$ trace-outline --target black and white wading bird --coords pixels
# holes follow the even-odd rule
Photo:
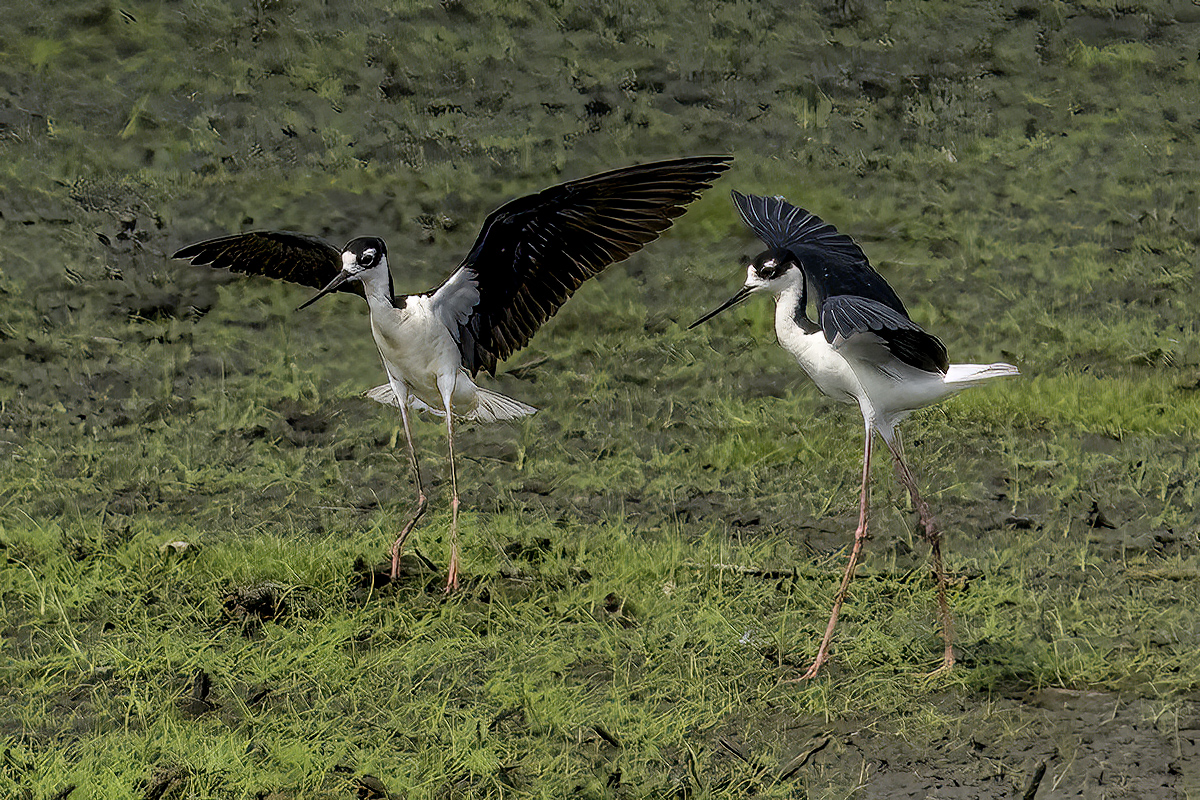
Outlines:
[[[427,507],[412,435],[409,410],[427,411],[446,419],[451,495],[451,549],[446,588],[450,592],[458,586],[459,556],[457,533],[459,501],[454,454],[454,420],[489,422],[514,419],[534,413],[535,408],[479,386],[473,381],[481,369],[494,376],[497,363],[523,347],[584,281],[655,240],[731,164],[729,155],[676,159],[620,169],[569,182],[509,202],[490,214],[468,255],[440,286],[414,295],[395,294],[384,240],[372,236],[353,239],[341,250],[318,237],[292,232],[262,231],[222,237],[186,246],[173,255],[192,263],[295,282],[320,289],[301,309],[332,291],[351,291],[364,297],[369,305],[371,329],[387,375],[388,382],[365,393],[368,398],[400,408],[417,495],[416,506],[391,547],[391,575],[395,579],[404,542]]]
[[[828,624],[814,661],[802,679],[813,678],[826,661],[832,636],[867,534],[869,487],[873,432],[878,432],[892,454],[897,476],[910,495],[931,548],[944,653],[941,670],[953,666],[953,624],[947,601],[939,530],[903,456],[903,448],[897,424],[912,411],[987,379],[1020,374],[1012,364],[950,364],[943,344],[912,321],[897,294],[871,266],[857,243],[814,215],[779,198],[744,195],[734,191],[731,196],[743,220],[768,247],[748,265],[745,285],[729,300],[691,325],[695,327],[758,292],[769,292],[776,297],[775,331],[780,344],[793,356],[822,393],[838,401],[859,406],[866,426],[858,528]],[[809,295],[814,296],[815,321],[808,316]]]

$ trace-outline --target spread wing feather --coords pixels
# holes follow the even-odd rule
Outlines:
[[[188,260],[195,265],[205,265],[244,274],[257,275],[288,281],[319,289],[327,285],[342,269],[341,250],[325,240],[315,236],[287,231],[256,231],[247,233],[225,236],[188,245],[177,251],[173,257]],[[359,281],[344,283],[339,289],[363,295],[363,287]]]
[[[464,366],[473,376],[481,369],[494,374],[497,363],[525,345],[533,335],[583,283],[610,264],[625,259],[656,238],[730,165],[729,155],[677,159],[621,169],[565,183],[507,203],[488,216],[473,247],[458,269],[433,293],[432,306],[457,339]]]
[[[733,191],[733,200],[744,222],[772,249],[787,249],[794,254],[816,294],[818,308],[828,296],[853,295],[869,298],[908,317],[903,303],[883,277],[873,269],[861,248],[853,239],[804,209],[792,205],[782,198],[748,195]]]

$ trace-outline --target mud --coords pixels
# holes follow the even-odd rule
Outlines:
[[[732,771],[741,759],[761,769],[764,783],[837,775],[836,782],[859,786],[860,797],[969,798],[1169,797],[1185,795],[1200,745],[1199,718],[1160,717],[1151,703],[1101,692],[1048,689],[1019,696],[989,698],[983,707],[957,697],[930,697],[931,706],[944,706],[962,718],[963,730],[943,736],[930,729],[917,734],[926,740],[918,747],[880,724],[853,720],[830,728],[780,715],[718,741],[715,748]],[[788,773],[795,760],[808,755],[802,769]]]
[[[413,501],[395,418],[358,397],[380,377],[360,310],[330,304],[297,322],[298,294],[175,263],[168,254],[200,236],[261,227],[304,230],[340,241],[382,231],[405,263],[404,292],[433,286],[467,249],[485,213],[507,197],[614,165],[694,152],[733,152],[738,186],[802,196],[859,238],[904,297],[962,353],[1019,361],[1027,374],[1166,383],[1165,402],[1136,412],[1136,429],[1017,407],[1002,424],[975,408],[917,416],[908,446],[948,536],[955,601],[973,624],[972,593],[998,575],[977,565],[1002,563],[1034,597],[1096,596],[1130,612],[1110,630],[1082,632],[1088,610],[1064,621],[1038,605],[1037,640],[1013,642],[983,630],[960,641],[962,668],[995,680],[924,699],[951,730],[869,712],[833,720],[794,711],[784,690],[689,737],[707,767],[676,746],[664,748],[659,782],[622,783],[623,734],[600,725],[574,734],[609,796],[761,795],[955,798],[1190,797],[1200,792],[1200,695],[1187,670],[1200,643],[1194,623],[1174,621],[1138,645],[1175,655],[1180,678],[1102,668],[1154,612],[1197,590],[1200,451],[1196,428],[1153,421],[1200,403],[1196,199],[1200,18],[1191,4],[954,4],[860,2],[804,4],[561,3],[524,8],[471,2],[309,9],[295,2],[134,8],[73,2],[6,14],[0,70],[0,297],[0,423],[5,474],[4,524],[64,524],[61,547],[81,569],[128,543],[138,525],[198,525],[210,539],[257,535],[319,539],[334,528],[387,539],[388,518]],[[555,342],[513,358],[494,387],[550,410],[528,427],[462,428],[463,507],[547,523],[564,539],[498,543],[499,573],[463,581],[478,606],[605,579],[579,568],[546,579],[538,570],[579,550],[573,533],[620,523],[648,539],[699,543],[718,529],[741,549],[767,555],[740,579],[769,582],[782,605],[802,578],[833,584],[854,518],[858,419],[812,393],[774,347],[766,310],[749,312],[707,343],[679,339],[679,326],[735,289],[750,243],[721,200],[699,205],[682,232],[713,250],[664,239],[657,260],[633,260],[554,322]],[[901,494],[877,472],[878,522],[862,580],[922,581],[927,556]],[[414,594],[436,608],[441,555],[415,550],[392,586],[378,547],[344,568],[354,605]],[[289,588],[266,583],[217,590],[214,626],[233,625],[250,639],[297,613]],[[92,698],[128,691],[100,674],[50,703],[58,728],[32,732],[8,718],[0,730],[13,741],[113,728]],[[723,400],[749,397],[770,442],[744,435],[745,460],[705,449],[733,426]],[[615,585],[590,612],[595,622],[633,632],[647,624],[644,604]],[[1041,673],[1044,649],[1083,638],[1100,663],[1062,680]],[[438,426],[419,427],[430,496],[444,505],[447,486]],[[165,763],[140,787],[146,798],[181,796],[190,768]],[[217,705],[200,673],[181,701],[195,718]],[[5,621],[6,648],[31,653],[28,613]],[[784,678],[804,665],[787,641],[761,659]],[[588,685],[612,682],[611,668],[579,663],[567,679]],[[364,773],[351,780],[360,797],[386,796],[390,782]],[[171,428],[217,417],[205,448]],[[81,602],[80,635],[98,638],[101,614]],[[531,736],[523,712],[496,717],[495,728]],[[447,776],[437,797],[485,791]],[[856,681],[835,658],[829,673],[848,694]],[[688,469],[664,477],[651,466],[669,455]],[[30,554],[2,539],[13,573]],[[6,752],[4,770],[20,776],[37,771]],[[536,793],[536,781],[504,773],[513,786]],[[848,615],[879,615],[850,599]]]

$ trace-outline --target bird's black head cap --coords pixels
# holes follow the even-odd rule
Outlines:
[[[366,291],[363,287],[368,283],[381,280],[381,276],[371,271],[383,264],[386,277],[388,298],[392,296],[392,291],[390,271],[386,270],[386,246],[381,238],[375,237],[360,237],[349,242],[341,252],[340,265],[335,261],[338,271],[332,278],[319,292],[299,307],[298,310],[306,308],[325,295],[335,291],[354,291],[366,297]],[[348,288],[357,284],[357,289]]]
[[[793,253],[787,248],[772,248],[759,253],[752,261],[752,265],[755,272],[759,277],[767,281],[771,281],[780,277],[793,267],[799,268],[800,264]]]
[[[356,265],[362,269],[369,269],[376,266],[382,258],[386,256],[386,246],[382,238],[377,237],[369,236],[352,239],[344,248],[344,252],[354,254]]]

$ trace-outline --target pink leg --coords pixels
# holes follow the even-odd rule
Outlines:
[[[924,530],[924,536],[931,546],[931,558],[937,586],[938,611],[942,629],[942,637],[945,645],[943,664],[934,672],[942,672],[950,669],[955,663],[953,648],[954,631],[953,623],[946,596],[946,579],[940,545],[941,541],[941,534],[933,518],[928,505],[920,495],[916,482],[902,455],[902,448],[897,439],[895,444],[888,442],[893,456],[898,479],[907,490],[917,511]]]
[[[412,468],[418,496],[416,509],[411,517],[391,547],[391,577],[393,581],[397,578],[403,545],[417,522],[426,510],[427,499],[423,489],[420,472],[410,425],[410,421],[406,403],[401,403],[402,419],[410,462]]]
[[[450,537],[451,554],[445,591],[448,594],[457,590],[459,586],[458,580],[459,564],[458,515],[460,502],[457,487],[453,433],[453,418],[451,408],[451,397],[449,393],[444,393],[444,401],[446,415],[452,497],[451,502],[452,515]]]
[[[833,609],[823,638],[814,662],[800,680],[807,680],[815,677],[823,664],[827,661],[829,648],[842,605],[848,592],[862,548],[868,536],[869,483],[873,436],[873,429],[868,425],[866,430],[860,503],[860,516],[848,562],[840,585],[835,595]]]

